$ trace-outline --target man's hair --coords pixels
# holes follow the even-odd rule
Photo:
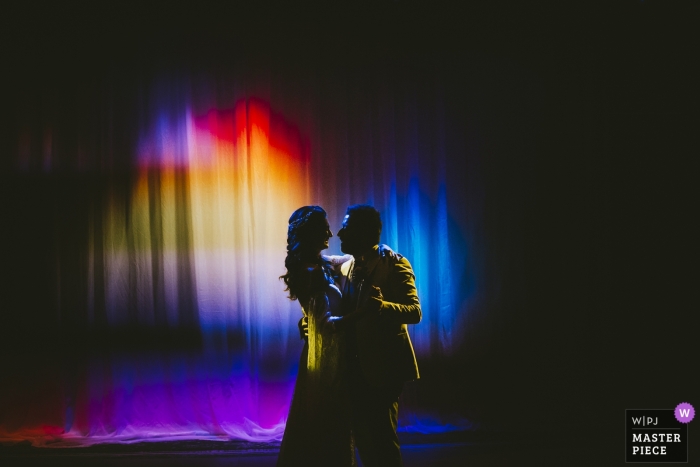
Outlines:
[[[355,224],[355,228],[362,232],[362,238],[374,245],[379,244],[382,227],[381,214],[373,206],[361,204],[349,206],[346,212],[347,215],[351,216],[353,224]]]

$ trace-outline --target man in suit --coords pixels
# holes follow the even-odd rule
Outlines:
[[[370,205],[355,205],[348,208],[341,228],[337,235],[341,241],[341,250],[354,258],[341,266],[340,288],[343,293],[343,317],[326,315],[326,322],[339,332],[346,333],[348,362],[347,367],[352,414],[352,425],[355,442],[364,465],[385,467],[402,466],[402,461],[397,433],[398,401],[404,382],[419,378],[415,356],[406,324],[415,324],[421,321],[421,309],[415,285],[415,278],[410,262],[399,254],[381,256],[378,246],[382,225],[379,212]]]

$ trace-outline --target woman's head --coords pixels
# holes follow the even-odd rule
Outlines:
[[[284,261],[288,272],[281,277],[286,284],[290,300],[299,299],[302,303],[309,299],[313,294],[323,291],[327,285],[333,282],[331,265],[321,257],[320,252],[328,247],[328,239],[333,236],[330,230],[325,210],[318,206],[305,206],[296,210],[289,218],[287,241],[287,256]]]
[[[287,240],[287,247],[288,251],[299,251],[303,256],[320,255],[321,251],[328,248],[328,241],[333,235],[328,224],[326,211],[319,206],[305,206],[298,209],[290,216],[289,220]]]

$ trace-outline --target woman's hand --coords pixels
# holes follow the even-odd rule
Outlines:
[[[308,340],[308,321],[306,316],[303,316],[298,323],[298,325],[300,333],[300,338],[306,340]]]
[[[379,244],[378,247],[378,251],[381,258],[389,258],[393,260],[398,261],[400,258],[397,253],[392,250],[388,245],[384,244]]]
[[[339,316],[334,316],[328,311],[322,316],[321,323],[324,330],[328,329],[332,332],[338,332],[343,328],[341,323],[343,318]]]

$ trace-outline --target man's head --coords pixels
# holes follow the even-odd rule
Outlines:
[[[368,205],[353,205],[348,208],[341,229],[337,234],[341,241],[341,251],[354,256],[360,256],[379,243],[382,226],[380,213],[373,207]]]

